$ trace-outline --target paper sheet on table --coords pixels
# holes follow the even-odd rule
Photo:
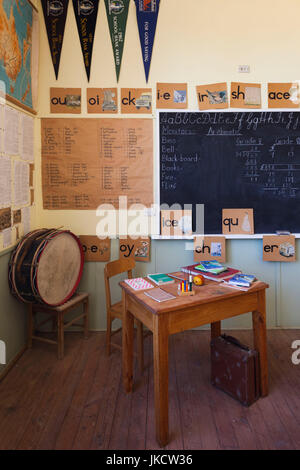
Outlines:
[[[14,109],[10,108],[11,107],[6,106],[4,112],[4,150],[6,154],[11,155],[19,155],[19,121],[20,113]]]
[[[32,162],[34,161],[34,119],[28,115],[22,114],[21,121],[21,157],[25,160]]]
[[[23,235],[26,235],[29,231],[30,233],[31,217],[31,209],[29,206],[27,207],[22,208],[22,215],[23,231]]]
[[[12,244],[12,229],[10,228],[8,228],[2,231],[3,239],[3,247],[4,249],[8,247]]]
[[[2,156],[4,157],[0,157],[0,206],[10,206],[12,201],[11,186],[11,161],[10,157],[8,157]]]
[[[14,164],[14,206],[20,206],[25,205],[29,203],[29,166],[27,163],[20,161],[15,161]]]

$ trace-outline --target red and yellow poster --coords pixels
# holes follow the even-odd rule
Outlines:
[[[87,112],[91,114],[114,114],[118,112],[118,95],[117,88],[87,88]]]
[[[156,107],[160,109],[186,109],[188,106],[187,83],[157,83]]]
[[[194,237],[194,261],[199,262],[207,260],[217,260],[222,263],[226,262],[226,241],[225,237]]]
[[[126,114],[152,114],[152,88],[137,88],[139,89],[131,88],[121,88],[121,113]]]
[[[252,108],[256,109],[261,108],[261,84],[245,83],[236,82],[232,82],[231,87],[230,106],[233,108],[247,108],[252,109]]]
[[[134,238],[129,237],[125,238],[119,238],[119,258],[132,258],[136,261],[148,262],[150,261],[150,257],[151,241],[150,237],[146,237]]]
[[[232,234],[239,234],[250,235],[254,234],[254,226],[253,209],[223,209],[222,214],[222,233],[227,235]]]
[[[268,108],[299,108],[300,100],[300,94],[299,87],[298,83],[288,83],[268,83]]]
[[[263,260],[267,261],[292,262],[296,260],[295,247],[295,235],[276,235],[272,236],[263,236]]]
[[[63,88],[51,87],[50,90],[50,112],[54,113],[77,114],[81,114],[81,88]]]
[[[198,105],[200,110],[211,109],[219,109],[228,108],[228,101],[227,82],[219,83],[204,85],[200,85],[196,87]]]

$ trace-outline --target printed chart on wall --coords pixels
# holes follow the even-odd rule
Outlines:
[[[102,204],[111,204],[115,209],[119,209],[119,196],[126,196],[128,206],[135,204],[142,204],[148,207],[153,203],[153,127],[151,119],[78,119],[42,119],[42,168],[43,202],[44,209],[56,210],[63,209],[95,209]]]
[[[34,201],[34,120],[31,116],[12,108],[8,105],[0,106],[0,240],[0,249],[7,248],[17,241],[21,236],[26,234],[30,231],[31,225],[31,207]]]

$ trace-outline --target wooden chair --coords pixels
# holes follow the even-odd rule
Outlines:
[[[106,339],[106,349],[108,356],[111,351],[111,346],[122,349],[120,345],[112,342],[110,338],[121,330],[120,328],[112,332],[112,323],[115,318],[122,320],[123,312],[122,301],[112,304],[111,301],[110,282],[110,278],[122,273],[127,272],[128,278],[132,279],[132,271],[135,266],[135,261],[131,259],[125,259],[125,258],[107,263],[104,270],[106,297],[107,324]],[[140,370],[142,371],[143,367],[143,326],[141,322],[135,319],[135,323],[137,327],[137,353]]]
[[[89,303],[89,294],[85,292],[75,293],[74,296],[65,303],[56,307],[49,306],[45,304],[28,304],[28,347],[31,348],[33,339],[52,344],[57,344],[57,351],[58,359],[63,359],[64,355],[64,333],[65,329],[72,325],[80,326],[83,330],[84,338],[88,339]],[[35,333],[35,329],[45,324],[50,321],[52,321],[52,331],[57,323],[57,341],[40,336]],[[70,321],[66,323],[64,320],[64,316],[71,310],[72,310],[80,305],[83,307],[83,312],[78,315]],[[42,312],[48,315],[47,319],[34,326],[34,317],[36,314]],[[83,319],[83,324],[74,323]]]

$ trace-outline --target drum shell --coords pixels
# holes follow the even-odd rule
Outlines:
[[[38,302],[52,306],[57,306],[63,304],[73,295],[77,288],[81,278],[83,269],[84,257],[82,246],[79,240],[74,234],[69,231],[65,231],[50,229],[43,229],[43,231],[32,235],[29,240],[25,240],[19,249],[12,256],[12,261],[9,270],[9,281],[12,294],[24,302]],[[57,299],[53,302],[48,299],[43,297],[40,292],[37,280],[40,260],[49,244],[58,242],[61,239],[66,239],[76,243],[74,246],[78,247],[78,254],[76,251],[76,255],[80,261],[78,268],[78,277],[75,272],[74,284],[61,298]],[[63,235],[60,239],[56,237],[60,237],[58,236]],[[51,278],[53,282],[53,272]]]
[[[36,300],[32,292],[30,276],[30,266],[28,266],[28,259],[30,259],[30,249],[31,245],[35,239],[53,232],[53,229],[38,229],[29,233],[25,236],[23,238],[12,253],[9,264],[8,280],[11,292],[17,299],[27,303],[33,302]]]

